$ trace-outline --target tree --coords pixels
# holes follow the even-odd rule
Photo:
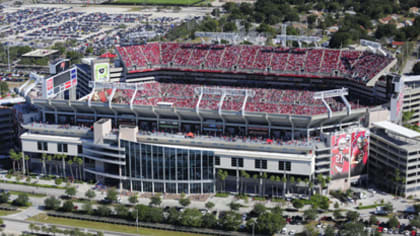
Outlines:
[[[69,166],[71,177],[73,179],[74,179],[73,168],[73,159],[69,158],[67,161],[68,166]]]
[[[410,221],[410,225],[417,227],[415,228],[420,228],[420,217],[418,216],[417,216],[412,220]]]
[[[396,228],[400,225],[399,221],[395,215],[391,217],[388,221],[388,225],[392,228]]]
[[[74,205],[72,201],[70,200],[64,202],[62,207],[61,208],[62,211],[67,212],[72,212],[74,208]]]
[[[393,211],[393,205],[389,202],[385,204],[384,203],[383,209],[388,213],[392,213]]]
[[[46,167],[46,163],[47,155],[46,153],[42,153],[41,160],[42,158],[42,173],[45,175],[47,175]]]
[[[191,203],[189,198],[181,198],[180,197],[179,202],[183,207],[187,207]]]
[[[253,210],[252,209],[252,214],[257,216],[257,217],[262,214],[266,212],[266,208],[263,204],[259,203],[257,203],[256,205],[255,203]]]
[[[118,204],[118,205],[114,207],[114,210],[117,216],[121,218],[125,218],[124,219],[128,217],[129,215],[129,209],[123,205],[122,204]]]
[[[334,203],[334,208],[337,209],[339,208],[339,203],[337,202]]]
[[[19,159],[18,155],[15,151],[14,149],[10,149],[9,152],[10,159],[12,160],[13,172],[16,172],[16,163],[17,163]]]
[[[310,201],[312,205],[314,208],[318,208],[318,207],[322,209],[327,210],[329,209],[329,201],[328,197],[320,195],[321,194],[316,194],[312,196],[311,195]],[[324,182],[324,179],[323,180]]]
[[[67,187],[65,191],[65,194],[69,197],[71,198],[75,196],[77,192],[76,188],[74,186],[72,187]]]
[[[9,192],[5,192],[5,191],[1,193],[0,196],[0,203],[6,203],[8,202],[10,197],[10,193]]]
[[[329,42],[329,46],[333,48],[341,48],[347,46],[351,41],[352,36],[350,33],[346,32],[342,32],[338,31],[339,32],[334,33],[331,38]]]
[[[219,223],[224,230],[233,231],[234,231],[238,230],[241,223],[242,223],[242,219],[240,214],[232,211],[228,211],[219,218]]]
[[[225,187],[225,181],[228,175],[227,171],[222,171],[224,170],[219,169],[217,173],[218,180],[219,178],[222,182],[222,191],[224,191]]]
[[[90,202],[85,202],[82,206],[82,210],[88,214],[92,214],[93,210],[92,203]]]
[[[333,236],[337,235],[335,233],[335,229],[330,225],[328,225],[324,232],[325,234],[323,235],[328,236]]]
[[[153,206],[158,206],[160,205],[162,201],[160,195],[161,194],[156,194],[150,198],[150,205]]]
[[[107,194],[106,199],[110,200],[112,202],[116,202],[118,199],[118,193],[116,189],[114,188],[110,188],[107,192]]]
[[[181,216],[181,213],[174,207],[170,207],[168,211],[167,222],[171,224],[175,224],[173,225],[179,224],[179,220]]]
[[[364,229],[364,225],[358,222],[350,222],[345,224],[344,224],[343,228],[340,231],[340,235],[345,236],[368,236],[368,234]]]
[[[357,211],[348,211],[346,214],[346,218],[350,221],[357,221],[360,215]]]
[[[20,206],[29,206],[30,204],[29,198],[28,194],[24,193],[20,193],[16,199],[12,202],[13,205]]]
[[[202,227],[209,228],[213,228],[217,223],[217,219],[215,215],[210,213],[206,213],[202,218]]]
[[[96,210],[96,214],[99,216],[101,216],[106,217],[111,215],[112,211],[109,207],[105,206],[101,205],[103,206],[99,206]]]
[[[231,210],[234,211],[238,211],[241,206],[241,204],[237,203],[236,203],[232,201],[229,205]]]
[[[293,199],[292,201],[293,207],[296,207],[294,208],[299,209],[303,207],[304,206],[304,202],[303,204],[302,200],[298,199]]]
[[[49,164],[49,168],[48,175],[51,175],[52,170],[52,166],[53,156],[49,155],[47,155],[47,160]]]
[[[313,224],[306,224],[304,228],[304,230],[303,235],[308,236],[315,236],[319,235],[319,233],[317,229],[315,228]]]
[[[333,216],[335,220],[341,219],[342,217],[342,215],[340,211],[338,210],[334,210],[333,212]]]
[[[305,210],[304,213],[304,218],[306,222],[311,221],[316,219],[317,215],[318,214],[316,209],[312,208]]]
[[[420,62],[418,62],[413,66],[412,73],[412,74],[416,75],[420,75]]]
[[[134,194],[130,196],[129,199],[128,199],[131,204],[136,204],[138,202],[138,198],[137,194]]]
[[[44,204],[46,209],[49,210],[58,210],[61,204],[61,201],[53,196],[50,197],[44,200]]]
[[[260,233],[268,235],[272,235],[276,232],[280,231],[286,224],[286,222],[284,218],[283,218],[281,214],[275,214],[268,212],[262,214],[257,218],[256,231]]]
[[[205,206],[207,209],[211,210],[215,205],[213,202],[210,201],[206,203]]]
[[[376,224],[378,221],[377,217],[376,216],[372,214],[371,216],[370,214],[369,220],[369,224],[372,225]]]
[[[90,189],[87,191],[86,190],[85,196],[90,200],[91,200],[96,197],[95,191],[94,191]]]
[[[147,220],[146,221],[154,223],[158,223],[162,222],[164,218],[163,216],[163,212],[161,208],[151,207],[147,208],[149,209],[146,213]]]
[[[202,223],[202,216],[201,212],[197,209],[193,209],[190,208],[186,209],[185,209],[180,218],[180,224],[185,226],[194,227],[200,227]]]

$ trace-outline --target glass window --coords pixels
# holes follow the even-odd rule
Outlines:
[[[232,167],[236,167],[237,165],[237,158],[233,158],[232,156],[231,161],[231,165]]]
[[[220,158],[221,157],[217,156],[215,158],[215,165],[219,166],[220,164]]]
[[[261,169],[261,160],[257,160],[256,158],[255,163],[255,168],[259,169],[260,167]]]
[[[292,162],[288,161],[286,163],[286,169],[287,171],[291,171],[291,163]]]
[[[263,169],[267,169],[267,160],[262,160],[261,163],[261,168]]]
[[[285,165],[284,167],[285,163],[284,161],[279,161],[279,170],[285,170]]]

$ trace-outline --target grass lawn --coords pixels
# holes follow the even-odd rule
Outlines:
[[[18,211],[12,211],[0,210],[0,216],[4,216],[14,214],[20,212]]]
[[[202,234],[196,234],[181,232],[169,231],[152,229],[139,227],[137,232],[136,227],[134,227],[123,225],[112,224],[97,222],[80,220],[55,217],[47,216],[46,214],[42,213],[37,215],[27,219],[27,220],[45,223],[54,224],[58,224],[77,227],[82,228],[89,228],[99,230],[113,231],[118,232],[136,234],[158,236],[165,236],[169,235],[174,236],[199,236]]]
[[[371,205],[365,205],[359,206],[356,208],[360,210],[363,209],[371,209],[375,208],[379,206],[383,206],[385,204],[373,204]]]
[[[15,191],[10,191],[8,192],[14,195],[18,195],[22,193],[26,194],[30,197],[34,197],[41,198],[46,197],[46,194],[32,193],[23,192]]]
[[[156,5],[192,5],[202,1],[203,0],[115,0],[117,1],[113,1],[113,3],[120,4],[137,4]]]

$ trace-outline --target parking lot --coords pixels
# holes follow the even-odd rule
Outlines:
[[[74,39],[77,43],[74,49],[84,51],[88,46],[94,48],[94,54],[98,54],[104,50],[111,50],[115,44],[123,44],[143,42],[158,37],[162,36],[175,26],[184,22],[198,19],[211,11],[211,8],[195,8],[194,11],[188,8],[175,10],[169,9],[156,10],[156,8],[147,8],[134,10],[130,7],[115,7],[95,6],[85,7],[74,5],[57,5],[53,7],[50,5],[25,5],[19,8],[8,7],[0,11],[0,38],[2,38],[2,42],[9,42],[9,45],[27,45],[36,48],[49,47],[58,41],[62,42]]]

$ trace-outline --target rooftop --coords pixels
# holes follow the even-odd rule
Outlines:
[[[24,54],[23,57],[38,57],[40,58],[52,55],[59,52],[57,51],[59,50],[47,49],[37,49],[35,50]]]
[[[418,138],[420,137],[420,133],[413,130],[407,128],[403,126],[398,125],[389,121],[379,121],[381,122],[377,122],[373,123],[373,126],[381,128],[393,133],[394,134],[407,138],[413,139]]]

